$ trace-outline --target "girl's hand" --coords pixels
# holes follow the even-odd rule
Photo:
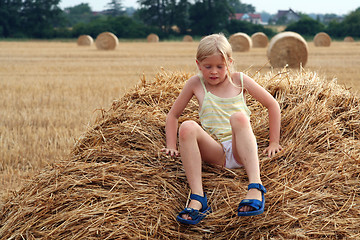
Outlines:
[[[164,148],[160,150],[163,152],[165,152],[166,155],[171,155],[169,156],[173,157],[179,156],[179,153],[176,149]]]
[[[263,153],[268,155],[268,157],[272,157],[276,155],[275,154],[279,152],[283,149],[281,145],[279,143],[275,143],[273,142],[271,143],[270,143],[268,147],[263,151]]]

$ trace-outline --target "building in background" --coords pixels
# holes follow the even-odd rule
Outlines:
[[[274,17],[271,22],[273,23],[280,24],[288,24],[294,22],[295,22],[301,19],[301,16],[295,12],[290,8],[289,10],[278,10],[278,12]]]
[[[230,18],[233,19],[237,19],[235,20],[246,21],[255,24],[263,24],[260,14],[246,13],[235,13],[233,17]]]

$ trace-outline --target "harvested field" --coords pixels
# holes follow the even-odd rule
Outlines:
[[[316,48],[309,42],[309,58],[303,75],[297,72],[276,76],[278,69],[271,73],[271,68],[267,65],[266,49],[251,49],[248,53],[234,53],[237,69],[253,75],[258,69],[260,74],[255,76],[259,83],[269,86],[269,91],[278,91],[283,110],[287,101],[296,101],[283,113],[283,142],[287,150],[272,160],[262,157],[263,182],[268,189],[266,213],[263,217],[253,218],[252,224],[231,215],[245,192],[245,176],[241,169],[234,173],[205,166],[205,179],[216,179],[215,183],[207,181],[206,189],[211,195],[211,204],[216,211],[199,227],[190,229],[179,227],[174,221],[174,216],[183,206],[187,193],[187,188],[179,160],[172,160],[159,156],[157,150],[164,142],[162,126],[167,107],[178,90],[170,90],[180,84],[188,74],[196,71],[194,60],[197,43],[161,42],[149,48],[146,42],[120,42],[115,51],[97,51],[95,47],[83,48],[73,43],[45,42],[0,42],[0,66],[1,156],[2,214],[0,218],[1,231],[11,234],[52,234],[52,238],[68,234],[64,230],[65,225],[70,224],[69,229],[80,236],[86,231],[92,234],[113,232],[114,236],[120,232],[139,238],[147,235],[151,238],[182,235],[179,231],[184,231],[191,236],[205,236],[229,239],[228,231],[242,236],[290,238],[359,238],[358,223],[359,203],[357,198],[359,191],[357,186],[359,173],[358,137],[358,97],[360,69],[360,43],[333,42],[329,48]],[[142,77],[143,72],[149,84],[157,72],[160,86],[154,89],[147,84],[138,89],[145,96],[129,91]],[[166,82],[172,95],[153,110],[153,105],[166,98],[157,92]],[[260,151],[264,145],[265,132],[260,122],[255,122]],[[151,204],[145,207],[133,202],[133,188]],[[113,115],[130,124],[132,128],[120,128],[112,121]],[[135,107],[143,107],[144,118],[152,120],[145,124],[135,111],[130,111]],[[301,117],[300,113],[308,117],[306,124],[285,124]],[[104,137],[110,142],[104,142],[100,131],[95,130],[102,121],[107,131]],[[37,221],[19,211],[21,205],[25,213],[38,211]],[[325,85],[334,78],[351,90],[343,89],[335,84]],[[131,209],[123,223],[123,212],[111,212],[120,209]],[[94,145],[78,145],[71,154],[77,139]],[[171,74],[161,74],[160,66],[175,73],[173,78]],[[114,224],[113,219],[118,219],[115,232],[108,224]],[[109,113],[98,109],[111,108],[113,100],[117,100]],[[310,83],[314,76],[313,72],[317,73],[314,79],[319,79],[318,85]],[[94,117],[103,115],[99,123],[94,124]],[[157,180],[148,181],[155,173],[159,173]],[[17,213],[28,220],[20,220],[15,217]],[[139,215],[139,211],[143,214],[147,210],[154,215]],[[215,227],[226,230],[222,236]],[[195,117],[197,113],[189,111],[189,117]],[[127,219],[133,216],[135,220],[125,223]],[[304,82],[295,80],[301,75]],[[228,198],[223,196],[225,190],[229,193]],[[100,237],[90,234],[88,239]],[[280,89],[286,89],[288,94],[282,93]],[[280,80],[279,87],[272,86]],[[106,209],[111,215],[103,215]],[[114,138],[116,133],[123,137]],[[144,185],[144,178],[150,187]],[[276,228],[271,221],[279,224]],[[274,81],[264,81],[272,77]],[[304,176],[304,172],[314,176]],[[22,190],[13,194],[12,190]],[[319,105],[313,109],[314,102]],[[77,219],[68,216],[82,217]],[[129,108],[124,110],[127,103]]]

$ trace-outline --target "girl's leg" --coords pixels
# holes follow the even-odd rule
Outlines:
[[[182,123],[179,129],[179,145],[181,158],[182,162],[189,185],[192,193],[197,195],[204,196],[202,181],[202,160],[212,164],[224,165],[225,161],[224,154],[221,144],[217,142],[208,134],[194,121],[189,120]],[[195,200],[191,200],[188,207],[193,208],[198,210],[201,209],[201,203]],[[189,216],[183,215],[182,217],[185,219],[189,219]]]
[[[232,127],[233,135],[233,152],[235,159],[243,164],[246,172],[248,176],[249,183],[261,183],[259,161],[257,144],[255,136],[253,133],[248,116],[240,112],[231,115],[230,122]],[[246,195],[245,199],[255,199],[262,200],[261,192],[256,189],[250,189]],[[253,209],[247,206],[240,209],[240,211],[250,211]]]

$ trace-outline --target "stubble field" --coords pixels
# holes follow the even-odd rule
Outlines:
[[[130,88],[139,83],[144,74],[146,79],[151,80],[153,76],[163,68],[170,71],[196,72],[195,57],[196,48],[198,43],[168,42],[151,43],[141,42],[121,42],[115,51],[98,51],[95,46],[87,47],[78,47],[75,42],[34,42],[0,42],[0,203],[9,194],[47,165],[66,158],[75,142],[100,113],[102,109],[108,109],[111,105],[112,101],[120,98]],[[309,57],[305,69],[313,71],[330,80],[337,78],[338,83],[346,86],[356,92],[360,91],[360,43],[333,42],[330,47],[316,47],[309,41]],[[234,54],[237,71],[246,71],[250,76],[259,70],[263,73],[270,71],[280,71],[271,69],[267,62],[266,49],[254,48],[248,52]]]

